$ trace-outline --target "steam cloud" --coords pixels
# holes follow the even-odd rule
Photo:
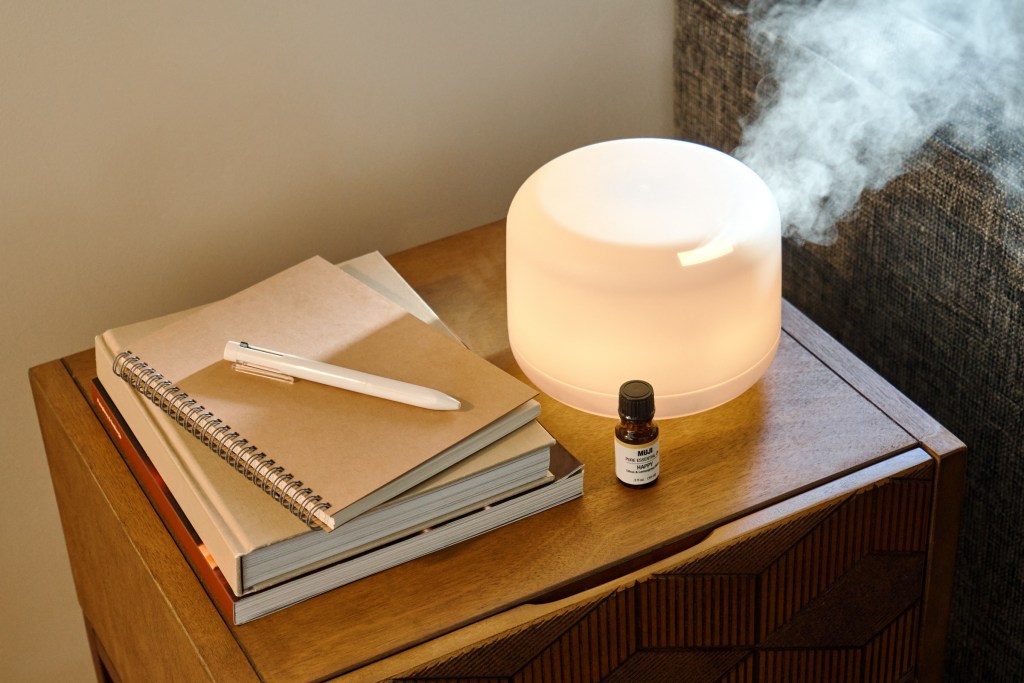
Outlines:
[[[998,150],[1005,140],[1024,135],[1024,2],[1017,0],[753,0],[749,29],[770,74],[759,88],[757,110],[734,154],[764,178],[779,202],[787,237],[826,245],[836,239],[836,222],[851,213],[863,191],[880,188],[902,172],[934,133],[950,136],[964,149],[984,151],[1002,162],[992,170],[1006,186],[1020,188],[1022,159],[1008,160]]]

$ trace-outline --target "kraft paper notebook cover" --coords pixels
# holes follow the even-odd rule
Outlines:
[[[411,529],[432,526],[463,511],[503,499],[523,487],[542,482],[548,470],[545,454],[553,440],[535,421],[540,405],[531,399],[503,421],[515,431],[405,493],[353,519],[329,534],[311,529],[248,482],[160,410],[113,373],[113,361],[119,350],[190,313],[186,311],[114,328],[95,338],[97,375],[125,422],[141,443],[219,567],[234,594],[242,595],[352,554],[367,545],[381,543]],[[343,262],[338,267],[389,298],[446,335],[458,339],[377,251]],[[108,411],[101,409],[101,414],[109,420]]]
[[[436,474],[504,434],[500,421],[535,396],[535,391],[323,259],[316,256],[234,295],[206,306],[133,343],[115,366],[122,378],[157,405],[300,518],[330,529]],[[458,398],[464,406],[458,411],[432,411],[304,381],[290,384],[237,372],[222,357],[225,342],[237,340],[437,389]]]

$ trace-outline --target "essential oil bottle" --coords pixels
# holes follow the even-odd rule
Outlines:
[[[622,384],[619,393],[619,411],[620,422],[615,428],[615,455],[616,475],[620,483],[632,488],[646,488],[656,483],[659,475],[659,429],[654,419],[654,393],[651,384],[641,380],[631,380]]]

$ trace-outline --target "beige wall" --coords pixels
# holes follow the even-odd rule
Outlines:
[[[231,2],[60,2],[0,0],[0,317],[3,327],[3,468],[0,639],[5,680],[83,680],[92,675],[27,380],[29,366],[91,346],[93,335],[107,328],[211,300],[317,252],[335,262],[375,248],[387,253],[502,217],[517,186],[536,166],[573,147],[614,137],[672,134],[671,75],[672,10],[670,0],[518,0]]]

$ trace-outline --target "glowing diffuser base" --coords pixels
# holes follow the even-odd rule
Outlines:
[[[619,386],[627,380],[642,379],[654,385],[658,418],[676,417],[715,407],[743,393],[759,379],[774,358],[781,331],[781,242],[779,210],[768,188],[752,170],[728,155],[706,147],[676,140],[634,139],[601,143],[570,152],[544,165],[523,184],[509,208],[506,236],[509,338],[514,356],[526,375],[544,392],[568,405],[599,415],[615,416]]]

